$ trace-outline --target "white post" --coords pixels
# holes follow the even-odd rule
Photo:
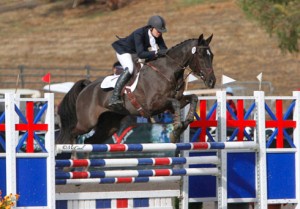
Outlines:
[[[181,188],[181,199],[180,201],[181,209],[188,209],[189,203],[189,176],[184,176],[182,177]],[[190,126],[188,126],[188,128],[184,131],[182,135],[183,135],[183,142],[187,142],[186,143],[190,142],[189,136],[190,134]],[[186,116],[190,105],[187,105],[182,112],[183,112],[184,116]],[[181,153],[183,157],[188,157],[189,155],[189,151],[184,151]],[[184,168],[188,168],[190,166],[188,165],[184,165]]]
[[[6,93],[5,96],[5,126],[6,150],[6,184],[7,194],[16,194],[16,148],[15,129],[15,115],[14,106],[15,104],[14,99],[14,95],[12,94]]]
[[[220,171],[221,175],[217,177],[217,191],[218,208],[221,209],[227,209],[227,178],[227,151],[228,150],[224,149],[222,150],[218,150],[217,152],[218,157],[221,161],[220,167]],[[226,124],[226,92],[224,91],[217,91],[216,93],[218,105],[217,108],[217,114],[218,126],[216,136],[219,142],[226,142],[227,129]]]
[[[257,168],[256,181],[257,201],[255,204],[255,209],[266,209],[267,207],[267,171],[266,166],[267,168],[266,159],[266,147],[265,124],[265,101],[264,92],[262,91],[255,91],[254,94],[256,106],[257,110],[255,115],[255,119],[257,123],[256,126],[257,126],[254,137],[255,141],[259,144],[259,150],[257,150],[256,155],[256,170]]]
[[[45,147],[48,153],[47,162],[47,200],[48,208],[51,209],[55,209],[55,157],[55,137],[54,133],[55,129],[54,124],[55,126],[54,115],[54,94],[52,93],[47,93],[46,92],[45,97],[46,98],[48,103],[46,115],[45,120],[45,124],[48,124],[48,130],[45,135]]]
[[[295,91],[294,90],[293,95],[296,99],[295,101],[296,101],[294,109],[293,120],[296,121],[296,128],[294,129],[293,136],[293,141],[296,147],[295,162],[295,169],[296,175],[295,173],[296,183],[296,198],[297,202],[295,208],[296,209],[300,209],[300,91]]]

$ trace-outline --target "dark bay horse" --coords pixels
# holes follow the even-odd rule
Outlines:
[[[132,93],[135,99],[139,104],[140,108],[138,111],[136,107],[130,100],[128,94],[124,94],[124,111],[119,112],[108,109],[108,103],[113,91],[100,88],[100,85],[103,79],[99,79],[92,82],[85,80],[79,80],[65,96],[60,105],[58,113],[61,120],[61,129],[57,144],[74,143],[77,136],[87,133],[93,129],[96,131],[95,138],[88,141],[91,143],[101,143],[119,129],[123,119],[128,115],[143,115],[148,117],[159,114],[167,110],[171,110],[174,118],[174,130],[172,136],[172,142],[177,141],[180,135],[194,119],[194,114],[198,99],[196,95],[183,95],[185,84],[185,70],[189,67],[194,75],[200,77],[208,88],[213,88],[216,81],[212,65],[213,58],[213,54],[209,46],[212,39],[212,35],[205,40],[202,33],[198,39],[190,39],[176,45],[168,50],[166,56],[149,62],[144,65],[140,71],[139,80],[135,89]],[[180,109],[190,103],[190,109],[184,121],[181,122]]]

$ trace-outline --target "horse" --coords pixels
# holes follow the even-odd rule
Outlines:
[[[209,45],[212,39],[213,35],[205,39],[202,33],[198,39],[188,39],[176,45],[169,49],[164,57],[159,58],[146,62],[140,70],[136,87],[133,91],[123,95],[124,103],[124,109],[120,110],[108,109],[109,100],[112,94],[112,89],[102,89],[100,85],[104,78],[100,78],[92,82],[85,79],[78,81],[65,96],[60,105],[58,112],[61,122],[60,134],[57,140],[57,144],[75,143],[76,137],[87,133],[94,129],[95,133],[89,141],[90,143],[101,144],[118,130],[128,115],[150,117],[161,113],[167,110],[171,110],[174,122],[171,137],[172,142],[178,141],[180,135],[194,119],[194,114],[197,105],[198,99],[196,95],[184,95],[183,93],[187,76],[185,72],[189,67],[194,75],[200,77],[207,88],[213,88],[216,82],[212,64],[214,56]],[[189,103],[190,107],[184,121],[181,121],[181,108],[185,107]]]

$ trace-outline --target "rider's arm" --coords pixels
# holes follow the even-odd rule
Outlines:
[[[161,36],[157,38],[156,37],[156,42],[160,50],[161,49],[168,49],[166,45],[162,36]]]
[[[134,39],[135,45],[137,56],[141,59],[151,59],[155,58],[155,51],[148,51],[148,47],[144,45],[145,41],[145,36],[142,30],[141,30],[134,32]]]

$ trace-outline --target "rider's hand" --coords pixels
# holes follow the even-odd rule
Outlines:
[[[159,51],[158,49],[157,56],[158,57],[164,57],[166,55],[167,49],[160,49]]]

